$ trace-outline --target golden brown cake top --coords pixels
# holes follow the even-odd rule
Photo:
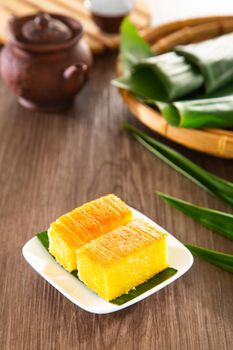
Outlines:
[[[65,241],[69,244],[76,248],[105,233],[112,230],[121,225],[126,223],[132,219],[132,213],[129,207],[121,200],[116,196],[112,194],[109,194],[85,204],[58,218],[55,222],[51,224],[51,229]]]
[[[82,247],[76,250],[77,256],[81,255],[87,257],[95,263],[104,266],[114,263],[125,257],[129,256],[130,254],[142,249],[166,237],[166,234],[157,230],[156,228],[144,220],[140,219],[135,219],[127,224],[116,229],[101,236]]]

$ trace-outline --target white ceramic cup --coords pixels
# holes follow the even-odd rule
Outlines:
[[[129,13],[132,9],[135,1],[133,0],[85,0],[84,3],[86,7],[87,8],[91,11],[97,14],[108,16],[118,16],[120,15]]]

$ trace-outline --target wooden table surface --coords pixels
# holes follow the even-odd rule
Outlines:
[[[149,298],[121,312],[107,315],[94,315],[79,309],[35,273],[22,257],[22,247],[35,233],[45,229],[60,215],[85,202],[108,193],[116,193],[132,206],[140,210],[155,220],[182,241],[233,253],[233,245],[230,241],[208,230],[161,202],[154,192],[159,190],[195,203],[226,211],[230,209],[177,173],[144,149],[125,132],[120,131],[120,125],[123,120],[129,120],[139,125],[128,112],[115,88],[108,83],[114,76],[114,55],[97,57],[89,83],[78,97],[74,106],[68,112],[61,114],[50,114],[32,113],[21,108],[7,88],[0,81],[0,237],[1,241],[0,264],[0,350],[27,350],[114,349],[211,350],[232,349],[233,337],[233,275],[197,259],[190,271],[176,282]],[[219,159],[189,151],[173,144],[178,149],[202,166],[220,176],[233,181],[233,162]]]

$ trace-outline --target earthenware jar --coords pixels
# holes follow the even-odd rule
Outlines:
[[[118,33],[120,25],[124,17],[127,16],[132,9],[133,8],[134,0],[85,0],[85,5],[91,12],[93,19],[100,29],[107,33]]]
[[[9,36],[9,42],[3,47],[0,58],[0,66],[1,74],[6,83],[18,97],[20,104],[27,108],[39,110],[53,111],[66,108],[71,104],[75,96],[85,83],[92,61],[92,56],[89,48],[83,40],[80,40],[83,34],[83,30],[81,24],[72,18],[65,16],[54,14],[39,13],[33,16],[14,17],[10,20],[8,28]]]

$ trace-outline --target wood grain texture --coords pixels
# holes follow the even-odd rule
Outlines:
[[[21,251],[23,244],[37,232],[46,228],[58,216],[87,201],[110,192],[116,193],[131,205],[155,220],[182,241],[233,253],[233,244],[225,238],[209,231],[162,202],[153,194],[156,189],[198,204],[229,211],[228,207],[209,195],[149,153],[126,133],[119,129],[121,122],[126,119],[138,124],[126,109],[116,89],[108,84],[114,75],[114,56],[98,56],[89,82],[70,110],[63,114],[46,114],[32,113],[21,108],[7,88],[0,81],[0,242],[1,246],[0,261],[0,350],[86,350],[107,349],[148,350],[152,349],[227,350],[232,348],[233,308],[232,304],[233,276],[197,259],[193,267],[184,277],[158,293],[128,309],[110,315],[93,315],[81,310],[66,299],[32,270],[23,259]],[[164,140],[181,151],[206,169],[233,182],[233,163],[190,151]]]

